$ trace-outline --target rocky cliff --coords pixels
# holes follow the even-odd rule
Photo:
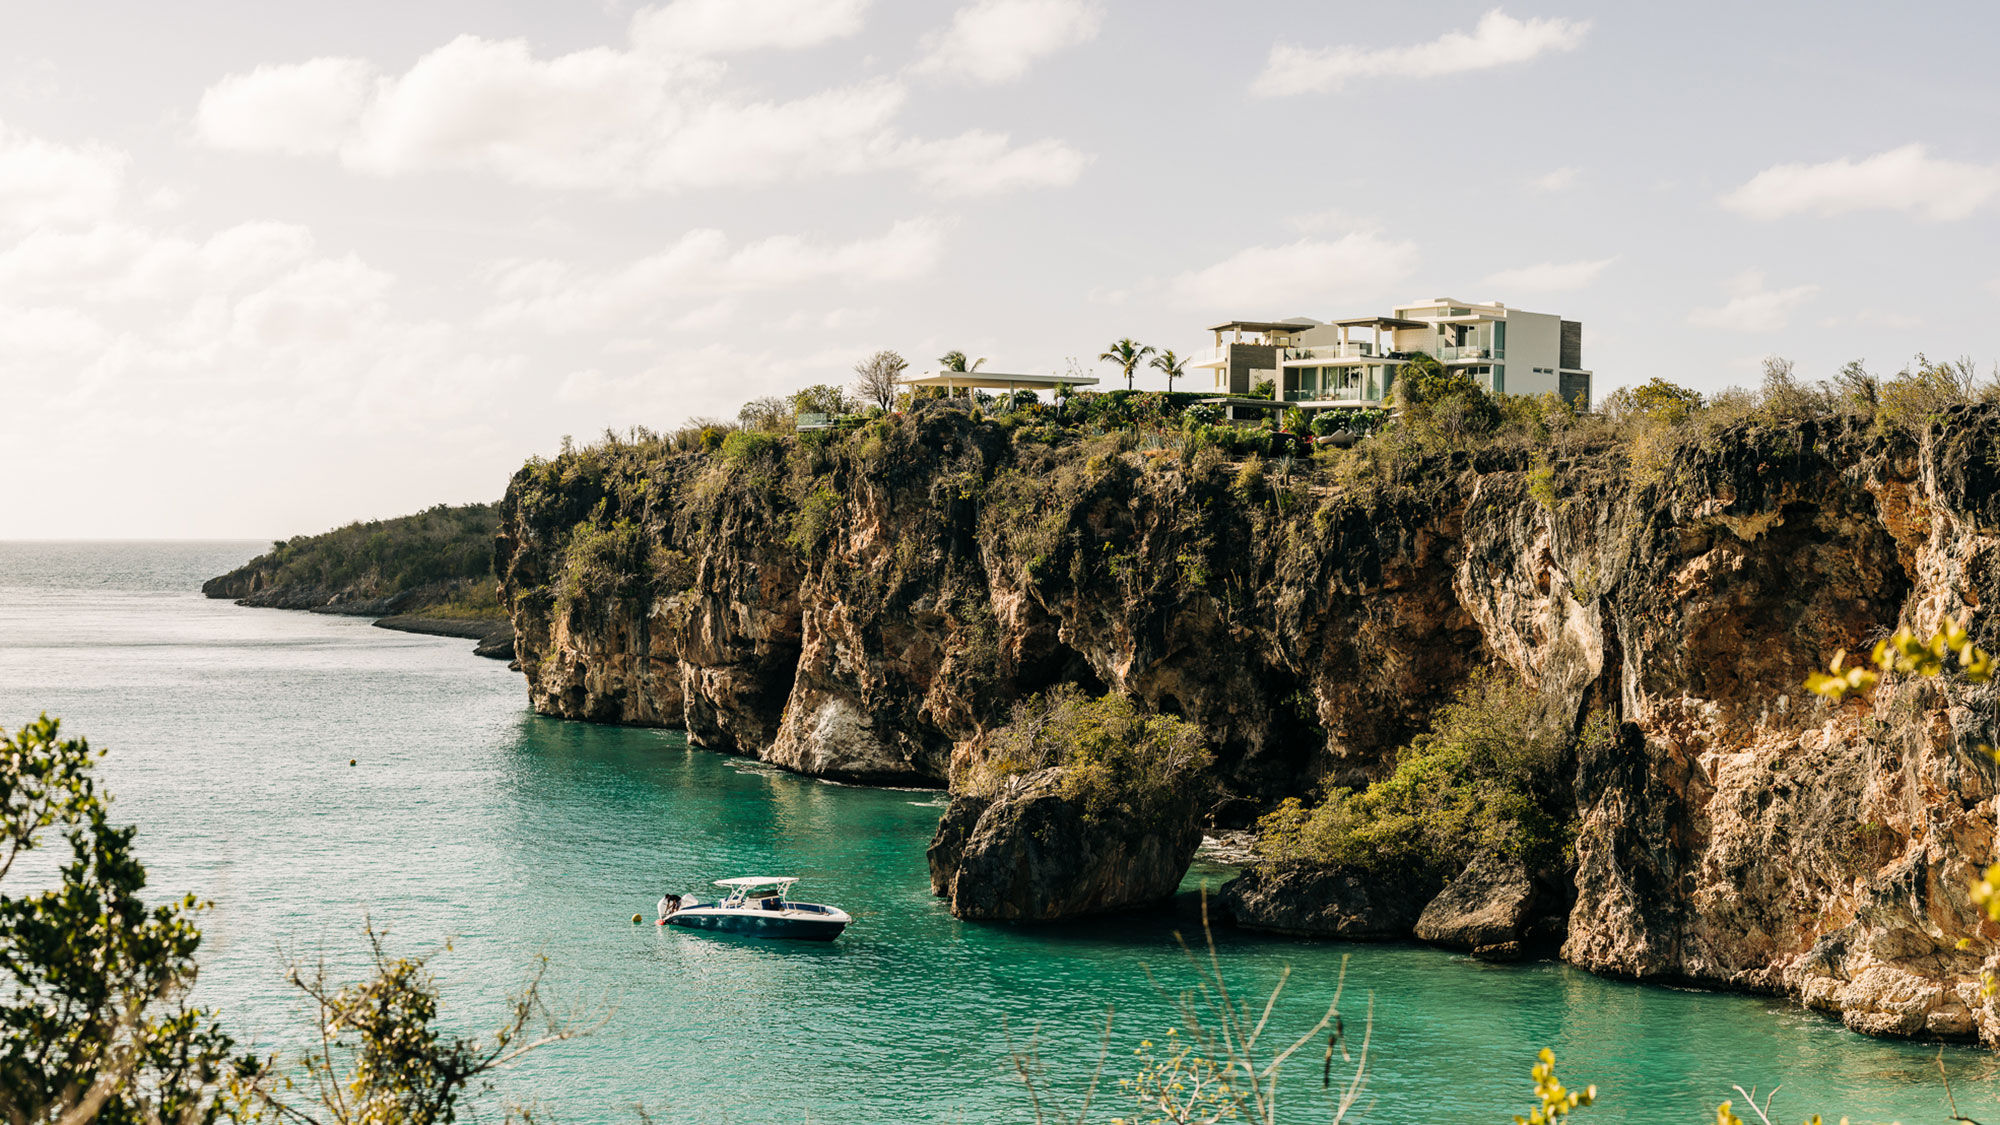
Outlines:
[[[1916,437],[1893,435],[1841,416],[1713,431],[1641,466],[1617,446],[1491,449],[1385,462],[1363,446],[1330,464],[1238,464],[1174,439],[1080,438],[937,407],[828,438],[735,438],[718,450],[613,443],[525,467],[503,501],[497,564],[536,709],[576,719],[685,726],[694,742],[826,777],[936,785],[1019,697],[1064,681],[1122,693],[1200,724],[1216,741],[1217,819],[1239,823],[1277,796],[1366,781],[1476,666],[1505,664],[1571,714],[1608,706],[1622,732],[1574,762],[1574,898],[1561,955],[1595,972],[1790,993],[1868,1033],[2000,1037],[2000,1016],[1979,992],[2000,940],[1966,900],[1970,873],[1994,854],[1994,768],[1976,749],[1995,738],[1993,689],[1943,682],[1894,685],[1837,706],[1804,695],[1799,681],[1837,648],[1861,649],[1901,621],[1921,627],[1971,610],[1978,640],[1995,648],[1985,607],[2000,594],[2000,409],[1962,406]],[[1477,922],[1436,927],[1479,943],[1517,909],[1467,896]],[[1414,926],[1434,886],[1395,908]]]

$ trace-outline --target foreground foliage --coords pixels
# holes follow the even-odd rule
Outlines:
[[[55,888],[0,898],[0,968],[6,973],[0,1001],[0,1118],[12,1122],[73,1121],[206,1123],[233,1117],[240,1107],[231,1097],[231,1081],[254,1070],[253,1062],[232,1056],[233,1045],[207,1010],[188,1006],[200,936],[194,920],[204,906],[190,897],[149,908],[141,897],[146,872],[131,854],[135,828],[109,824],[107,802],[89,775],[98,756],[83,739],[63,739],[58,721],[45,716],[0,739],[0,842],[6,849],[0,880],[4,880],[22,854],[42,846],[49,832],[61,833],[72,853]]]
[[[294,964],[286,979],[310,1001],[314,1026],[322,1030],[318,1044],[297,1057],[295,1072],[288,1075],[274,1058],[263,1080],[250,1086],[258,1110],[268,1117],[308,1125],[444,1125],[455,1120],[465,1097],[492,1092],[490,1077],[535,1049],[580,1035],[582,1025],[558,1017],[543,1000],[540,971],[509,1004],[507,1017],[493,1035],[484,1039],[445,1036],[437,1027],[440,994],[424,959],[390,955],[379,931],[366,927],[374,972],[364,980],[340,984],[330,980],[323,962],[310,968]],[[532,1110],[509,1105],[506,1120],[532,1121]]]
[[[367,929],[374,971],[363,981],[335,985],[321,968],[293,967],[287,979],[311,1004],[316,1047],[294,1060],[240,1054],[212,1011],[187,1004],[197,976],[198,916],[207,906],[190,896],[149,908],[141,897],[147,874],[131,853],[136,828],[109,824],[107,800],[90,773],[99,756],[85,740],[62,738],[59,722],[45,716],[11,734],[0,730],[0,884],[52,831],[65,837],[72,854],[50,889],[0,896],[0,1120],[13,1125],[205,1125],[225,1121],[286,1121],[324,1125],[447,1125],[492,1089],[487,1077],[540,1047],[582,1033],[582,1023],[556,1015],[543,1000],[539,973],[513,1000],[501,1028],[487,1040],[455,1038],[439,1031],[439,994],[423,960],[390,956],[378,931]],[[529,1111],[506,1106],[508,1120],[530,1120]]]
[[[1138,1067],[1132,1076],[1118,1079],[1116,1097],[1131,1109],[1108,1118],[1110,1125],[1211,1125],[1228,1120],[1274,1125],[1281,1103],[1289,1113],[1301,1103],[1313,1103],[1336,1125],[1350,1119],[1368,1086],[1374,1003],[1369,1000],[1358,1044],[1350,1042],[1341,1008],[1346,982],[1345,958],[1329,1005],[1316,1021],[1294,1037],[1279,1036],[1273,1046],[1272,1015],[1291,977],[1287,967],[1260,1003],[1233,987],[1216,950],[1204,900],[1202,919],[1205,948],[1200,956],[1175,934],[1195,985],[1171,995],[1180,1023],[1165,1030],[1161,1045],[1144,1038],[1131,1051]],[[1114,1012],[1107,1014],[1099,1062],[1075,1110],[1061,1104],[1033,1039],[1010,1051],[1014,1067],[1028,1094],[1034,1122],[1088,1122],[1104,1075],[1113,1029]],[[1284,1065],[1317,1042],[1326,1033],[1319,1083],[1280,1099],[1279,1082]],[[1342,1069],[1337,1082],[1334,1068],[1337,1054]]]

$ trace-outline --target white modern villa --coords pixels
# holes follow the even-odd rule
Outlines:
[[[1591,372],[1581,366],[1582,324],[1506,306],[1439,298],[1395,307],[1390,316],[1360,316],[1323,322],[1302,318],[1280,321],[1235,321],[1213,326],[1214,349],[1195,355],[1188,368],[1211,370],[1216,394],[1232,398],[1247,396],[1260,380],[1275,383],[1277,401],[1307,409],[1377,407],[1389,402],[1398,368],[1420,353],[1471,376],[1489,391],[1516,394],[1555,393],[1584,408],[1591,399]]]

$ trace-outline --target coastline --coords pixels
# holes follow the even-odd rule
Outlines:
[[[514,631],[511,622],[473,619],[428,617],[421,614],[395,614],[377,619],[373,623],[376,627],[417,634],[469,639],[477,642],[473,651],[476,656],[509,661],[514,660]],[[314,612],[339,612],[332,609]]]

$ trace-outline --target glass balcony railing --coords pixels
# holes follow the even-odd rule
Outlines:
[[[1435,358],[1445,362],[1480,360],[1504,360],[1504,349],[1471,345],[1455,346],[1446,345],[1435,349]]]
[[[1286,349],[1284,355],[1285,362],[1361,358],[1375,358],[1373,344],[1364,342],[1351,342],[1344,344],[1315,345],[1310,347]]]

